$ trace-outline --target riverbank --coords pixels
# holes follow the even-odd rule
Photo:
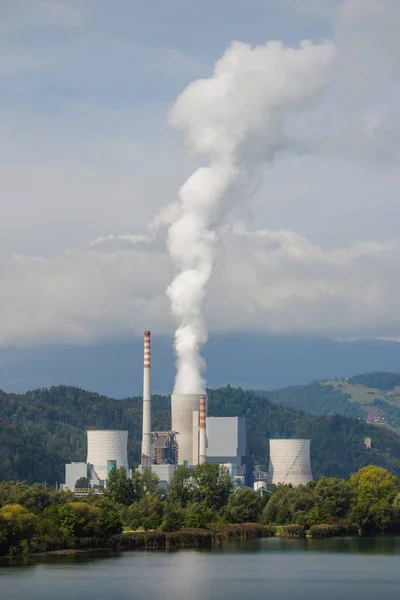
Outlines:
[[[256,523],[246,523],[242,524],[222,524],[210,526],[206,529],[192,528],[186,528],[173,532],[164,532],[160,530],[144,531],[128,531],[105,538],[97,537],[72,537],[61,539],[46,537],[36,537],[13,548],[9,556],[26,556],[38,554],[70,554],[94,550],[114,550],[118,551],[148,549],[212,548],[233,540],[251,540],[274,537],[281,538],[295,538],[324,539],[338,537],[361,537],[358,528],[341,523],[313,525],[308,530],[298,524],[293,524],[281,526],[267,526]]]
[[[116,534],[107,538],[102,538],[97,536],[89,537],[72,537],[61,539],[46,537],[34,537],[29,542],[25,541],[13,549],[9,556],[29,555],[47,553],[70,553],[96,549],[127,550],[143,549],[196,548],[210,548],[230,540],[248,540],[275,536],[275,528],[257,524],[246,523],[235,525],[218,525],[205,529],[184,529],[174,532],[164,532],[160,530],[127,532]]]

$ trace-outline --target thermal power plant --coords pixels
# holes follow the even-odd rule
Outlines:
[[[270,456],[267,480],[267,484],[290,484],[294,486],[304,485],[313,479],[311,468],[310,455],[310,440],[306,439],[270,439]]]
[[[107,481],[109,468],[110,464],[116,465],[117,468],[123,467],[129,475],[127,451],[128,431],[118,430],[91,430],[87,432],[87,458],[86,463],[92,465],[93,470],[100,481]]]
[[[149,468],[151,464],[151,395],[150,377],[151,357],[150,339],[151,335],[150,331],[146,330],[144,333],[144,360],[143,383],[143,417],[142,440],[141,465],[142,469]]]
[[[176,432],[178,448],[178,464],[193,465],[198,464],[199,442],[198,444],[199,434],[200,394],[173,394],[171,398],[172,426],[172,430]]]

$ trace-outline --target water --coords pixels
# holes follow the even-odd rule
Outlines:
[[[20,560],[4,559],[0,561],[0,600],[74,600],[78,599],[101,600],[243,600],[268,597],[279,600],[348,600],[394,600],[400,596],[400,537],[366,539],[352,538],[316,541],[311,540],[268,539],[251,542],[226,544],[217,549],[206,551],[195,550],[111,553],[107,552],[85,553],[66,556],[50,555]]]

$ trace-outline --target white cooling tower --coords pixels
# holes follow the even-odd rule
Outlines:
[[[198,456],[193,456],[194,452],[193,437],[193,412],[197,411],[199,415],[200,407],[200,394],[172,394],[171,399],[172,425],[172,430],[177,433],[178,453],[178,464],[183,464],[186,460],[188,465],[198,464]],[[196,446],[198,449],[198,442]]]
[[[270,439],[270,459],[267,480],[267,484],[292,484],[293,486],[304,485],[313,479],[312,475],[310,459],[310,440],[304,439]]]
[[[127,474],[129,474],[127,453],[128,431],[116,430],[91,430],[87,432],[87,443],[88,447],[87,456],[87,463],[93,465],[94,470],[101,480],[107,480],[107,461],[111,460],[115,460],[117,464],[117,468],[122,467],[126,469]]]

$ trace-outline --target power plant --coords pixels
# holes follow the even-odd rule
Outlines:
[[[246,452],[246,420],[242,417],[207,417],[207,398],[205,394],[171,394],[171,431],[151,431],[151,333],[147,329],[144,333],[143,394],[143,416],[140,464],[138,468],[141,473],[150,468],[159,477],[160,485],[167,490],[177,465],[183,465],[193,469],[196,465],[212,462],[224,465],[236,486],[253,486],[253,462]],[[89,487],[106,488],[111,469],[123,467],[129,476],[129,470],[127,453],[128,431],[108,430],[88,430],[87,435],[87,459],[85,463],[71,463],[66,465],[65,488],[74,490],[78,480],[83,478],[88,481]],[[268,474],[257,471],[255,489],[278,483],[297,485],[304,484],[312,479],[310,460],[310,440],[291,440],[275,439],[270,441],[270,458]]]

